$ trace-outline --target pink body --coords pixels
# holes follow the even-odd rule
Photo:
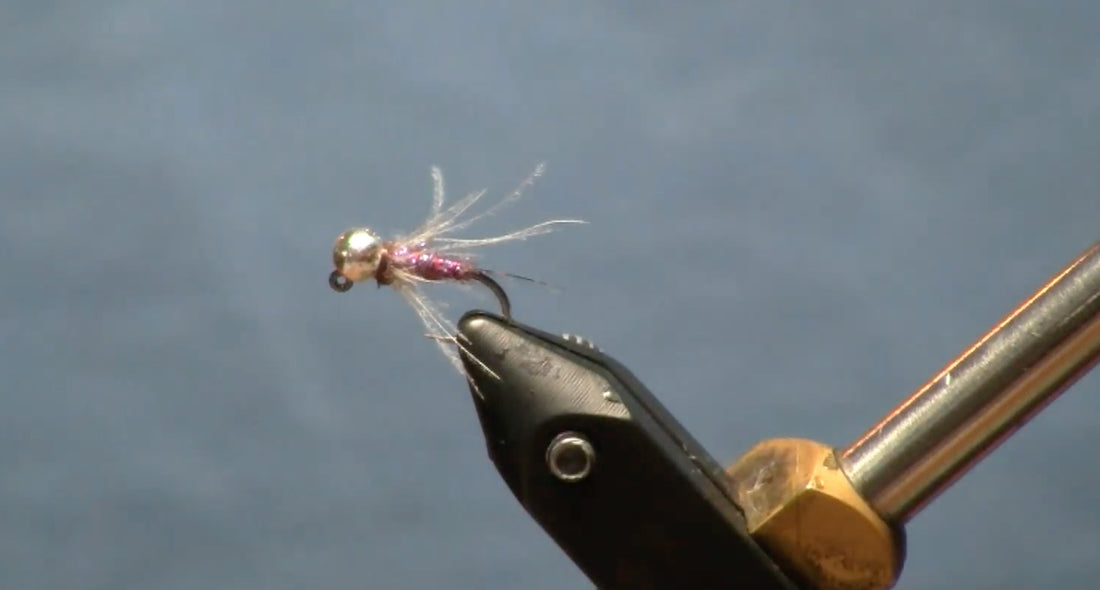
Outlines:
[[[426,244],[396,247],[391,243],[386,249],[386,264],[403,270],[429,281],[450,280],[462,281],[470,279],[472,274],[478,272],[477,268],[468,261],[457,258],[450,258],[439,254],[427,248]]]

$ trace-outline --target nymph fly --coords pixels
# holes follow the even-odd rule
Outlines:
[[[545,170],[541,164],[515,190],[481,213],[463,217],[485,194],[484,190],[470,194],[444,208],[445,197],[442,173],[437,167],[432,167],[433,195],[430,216],[420,227],[407,235],[385,240],[369,228],[357,227],[344,232],[336,240],[332,253],[334,268],[329,277],[329,287],[338,292],[348,291],[355,283],[374,280],[379,287],[386,285],[397,290],[414,309],[427,330],[427,335],[437,341],[443,353],[460,373],[465,374],[459,353],[466,350],[457,335],[454,324],[440,312],[440,307],[425,295],[419,287],[424,284],[446,282],[466,283],[475,282],[487,287],[498,300],[504,317],[511,319],[511,304],[507,294],[495,277],[504,276],[529,280],[519,276],[486,270],[476,263],[472,249],[549,233],[559,225],[585,223],[574,219],[557,219],[546,221],[500,236],[481,238],[461,238],[454,235],[518,198]]]

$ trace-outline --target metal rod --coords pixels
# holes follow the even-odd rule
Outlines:
[[[841,452],[841,465],[857,490],[889,522],[903,524],[1090,369],[1100,358],[1100,241],[1055,276],[854,443]]]

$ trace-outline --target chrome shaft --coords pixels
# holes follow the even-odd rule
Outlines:
[[[903,524],[1091,368],[1100,357],[1100,243],[1095,244],[1054,277],[855,442],[841,452],[841,465],[857,490],[889,522]]]

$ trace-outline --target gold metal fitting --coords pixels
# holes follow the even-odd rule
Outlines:
[[[773,439],[759,443],[727,469],[751,534],[783,568],[822,590],[877,590],[890,588],[898,578],[903,560],[902,540],[888,524],[861,498],[839,466],[833,448],[816,442],[802,439]]]

